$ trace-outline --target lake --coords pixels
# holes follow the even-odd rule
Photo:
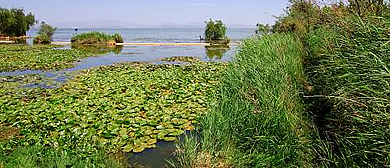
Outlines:
[[[29,74],[45,74],[45,76],[58,76],[59,79],[63,80],[63,75],[57,75],[66,72],[80,70],[100,66],[110,65],[121,62],[136,61],[158,62],[158,59],[175,56],[189,56],[196,57],[203,61],[230,61],[234,56],[238,41],[253,36],[255,30],[248,28],[231,28],[233,29],[228,29],[227,34],[232,40],[231,48],[207,48],[203,46],[128,46],[118,47],[114,50],[102,51],[98,49],[99,51],[96,56],[83,59],[76,63],[74,68],[67,69],[60,71],[53,71],[45,72],[38,70],[26,70],[10,72],[0,72],[0,76],[11,76]],[[125,42],[132,43],[188,43],[199,42],[199,35],[203,35],[204,29],[196,28],[146,28],[144,29],[138,28],[132,29],[79,29],[78,33],[94,31],[98,31],[112,34],[115,33],[120,33],[123,37]],[[71,28],[59,28],[53,36],[53,41],[65,42],[70,41],[70,38],[76,34],[75,30]],[[35,36],[38,30],[33,29],[27,32],[27,36]],[[65,46],[59,49],[71,49],[71,46]],[[32,39],[29,39],[28,43],[32,44]]]
[[[83,33],[93,31],[97,31],[106,33],[111,34],[118,33],[122,35],[124,39],[124,42],[131,43],[188,43],[199,42],[199,36],[204,37],[204,29],[200,28],[140,28],[118,29],[103,29],[83,28],[79,28],[77,33],[74,28],[58,28],[54,35],[53,41],[60,42],[69,42],[71,37],[78,33]],[[231,38],[232,42],[237,42],[242,39],[252,36],[255,32],[255,28],[232,28],[227,30],[227,36]],[[27,36],[36,36],[38,29],[34,29],[27,32]]]

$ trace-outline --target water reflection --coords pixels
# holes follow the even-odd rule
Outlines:
[[[72,45],[71,48],[74,49],[89,53],[101,55],[102,54],[110,54],[108,53],[120,54],[122,52],[123,48],[123,46],[115,46],[97,45]]]
[[[156,143],[157,148],[153,149],[147,149],[141,153],[128,153],[127,155],[129,158],[128,163],[134,167],[146,168],[163,167],[169,167],[166,165],[169,165],[167,161],[170,161],[174,163],[177,161],[175,157],[175,153],[177,149],[176,146],[179,145],[175,143],[183,143],[190,138],[194,138],[195,141],[199,142],[200,136],[201,136],[199,132],[195,131],[186,131],[185,133],[178,137],[176,142],[170,142],[160,141]]]
[[[214,59],[219,60],[221,60],[226,53],[230,50],[230,47],[228,46],[206,46],[205,49],[206,49],[206,53],[207,57],[209,60],[210,61]]]

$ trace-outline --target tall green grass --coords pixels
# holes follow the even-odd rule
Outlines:
[[[275,34],[254,38],[243,41],[236,56],[235,60],[224,73],[222,77],[215,107],[200,123],[202,137],[198,144],[191,139],[186,141],[178,151],[179,165],[183,167],[199,167],[199,163],[206,163],[210,167],[310,167],[313,157],[311,149],[311,140],[312,132],[309,128],[310,124],[302,104],[300,92],[302,88],[299,81],[304,80],[303,68],[301,59],[305,54],[303,46],[295,36],[290,34]],[[195,160],[190,162],[187,160]]]
[[[328,166],[345,167],[386,167],[390,166],[390,96],[390,36],[389,32],[390,22],[388,17],[372,16],[363,18],[352,15],[343,17],[336,26],[329,25],[313,30],[306,39],[307,47],[311,53],[307,60],[307,73],[315,87],[314,91],[308,98],[308,103],[312,105],[310,110],[317,116],[317,125],[322,134],[323,141],[329,144],[333,157],[329,159]]]
[[[123,162],[122,158],[116,158],[107,156],[107,154],[101,151],[99,152],[92,158],[85,159],[74,150],[64,150],[60,151],[37,145],[36,146],[24,147],[20,147],[11,153],[7,154],[2,151],[0,153],[0,167],[9,168],[18,168],[22,167],[35,168],[43,168],[48,167],[65,168],[72,167],[79,168],[92,167],[96,167],[119,168],[126,167],[126,163]]]

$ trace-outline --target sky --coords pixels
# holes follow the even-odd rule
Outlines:
[[[24,8],[26,12],[32,12],[39,21],[44,21],[57,27],[64,28],[74,27],[85,28],[122,28],[145,27],[203,27],[206,20],[210,19],[220,19],[229,27],[251,27],[256,25],[256,23],[274,23],[275,17],[281,15],[288,4],[288,0],[0,0],[0,6],[8,8],[16,7],[20,7]]]

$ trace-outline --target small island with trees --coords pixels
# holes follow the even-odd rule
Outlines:
[[[109,35],[104,33],[98,32],[88,32],[90,33],[85,33],[79,34],[71,38],[71,41],[72,45],[111,45],[113,46],[117,44],[118,43],[123,43],[123,39],[121,35],[118,33],[112,34],[114,35]]]
[[[213,21],[211,18],[209,21],[206,21],[205,38],[205,40],[206,42],[211,44],[212,45],[228,45],[230,42],[230,38],[229,38],[226,36],[227,28],[225,24],[220,20]]]

